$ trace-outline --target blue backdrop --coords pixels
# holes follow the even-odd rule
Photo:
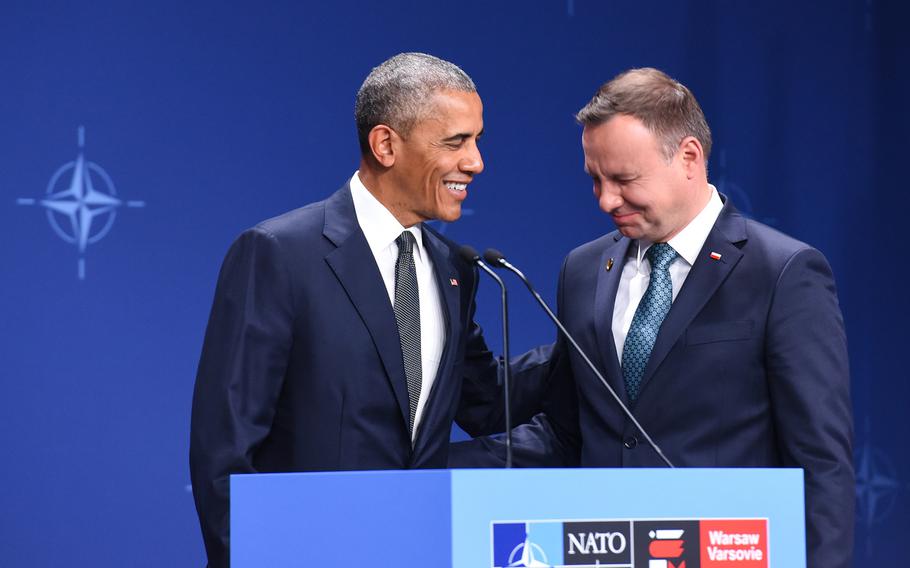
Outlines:
[[[392,0],[380,3],[175,1],[47,2],[4,0],[0,6],[0,444],[0,564],[7,566],[192,566],[202,564],[203,548],[188,483],[188,421],[194,374],[218,268],[232,237],[259,220],[327,196],[350,176],[359,161],[352,111],[354,93],[371,67],[398,51],[423,50],[457,62],[474,77],[485,103],[484,172],[473,185],[463,220],[443,228],[450,237],[479,247],[496,246],[508,254],[552,300],[559,267],[566,251],[611,229],[608,218],[598,211],[581,164],[580,130],[571,117],[600,84],[629,66],[659,66],[689,86],[702,103],[715,137],[709,177],[746,213],[821,248],[835,268],[849,336],[857,433],[857,566],[881,566],[901,557],[910,521],[910,458],[907,451],[908,372],[901,360],[908,307],[901,243],[909,204],[906,180],[910,47],[907,11],[900,2],[841,0],[833,2],[657,1],[635,3],[597,0],[419,2]],[[514,351],[553,340],[552,327],[514,282],[513,307]],[[495,289],[483,284],[479,320],[492,332],[499,326]],[[73,175],[87,171],[92,190],[72,193]]]

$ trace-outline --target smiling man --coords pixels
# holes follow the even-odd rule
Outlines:
[[[330,198],[270,219],[243,233],[230,248],[219,277],[196,381],[192,414],[190,458],[193,489],[211,567],[229,565],[229,475],[237,473],[446,467],[452,421],[474,435],[491,432],[498,418],[495,363],[472,319],[476,273],[460,260],[453,245],[422,223],[430,219],[457,221],[473,180],[484,168],[478,144],[483,128],[482,104],[472,80],[456,65],[428,55],[408,52],[387,60],[369,74],[356,96],[355,114],[361,151],[360,169]]]

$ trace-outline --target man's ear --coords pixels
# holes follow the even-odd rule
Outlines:
[[[397,133],[387,125],[380,124],[372,128],[368,136],[369,147],[374,158],[378,163],[384,167],[391,167],[395,161],[395,148],[398,137]]]
[[[704,156],[703,149],[700,142],[694,136],[686,136],[680,143],[678,155],[681,160],[688,179],[692,179],[697,176],[704,167]]]

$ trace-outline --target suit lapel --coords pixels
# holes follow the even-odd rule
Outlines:
[[[612,243],[608,245],[601,256],[599,265],[595,268],[598,272],[595,296],[594,315],[597,345],[595,350],[601,357],[600,366],[605,372],[605,377],[620,397],[625,401],[627,396],[617,355],[612,330],[613,313],[616,296],[625,260],[631,241],[616,232]],[[610,269],[605,268],[609,265]]]
[[[641,392],[642,396],[651,378],[681,335],[717,290],[743,256],[738,244],[746,240],[745,221],[739,214],[729,201],[725,199],[726,203],[705,242],[680,291],[660,329],[642,378]],[[721,254],[720,259],[716,260],[711,257],[711,253]]]
[[[406,379],[398,334],[390,332],[397,329],[394,312],[388,298],[388,294],[374,257],[357,222],[349,186],[345,185],[325,202],[325,222],[323,235],[338,247],[324,258],[345,290],[368,330],[377,350],[398,403],[405,425],[409,418],[409,409]]]

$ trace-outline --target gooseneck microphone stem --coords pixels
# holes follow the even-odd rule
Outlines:
[[[485,272],[499,284],[501,292],[503,348],[503,362],[501,366],[504,403],[504,411],[506,442],[506,453],[505,468],[512,468],[512,427],[510,403],[510,361],[508,303],[506,286],[503,280],[488,266],[482,261],[476,250],[466,245],[461,247],[460,253],[463,258]]]
[[[671,468],[675,467],[637,420],[628,408],[574,339],[522,272],[516,267],[507,261],[502,254],[492,248],[484,252],[484,258],[493,266],[507,269],[516,275],[526,286],[536,300],[566,339],[585,362],[615,400],[623,412],[667,466]]]

